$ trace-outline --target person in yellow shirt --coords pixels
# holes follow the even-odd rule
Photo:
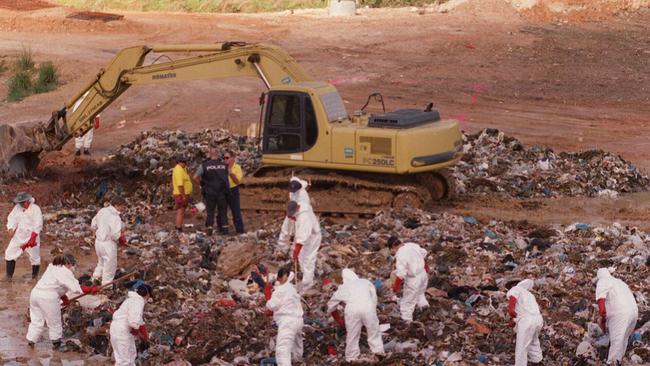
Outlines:
[[[180,232],[182,232],[183,221],[185,210],[188,204],[189,198],[193,190],[193,186],[189,174],[187,173],[186,160],[184,156],[179,155],[176,159],[177,163],[173,170],[172,178],[173,190],[173,194],[176,212],[175,225],[176,229]]]
[[[244,226],[241,211],[239,185],[243,178],[243,174],[241,166],[236,163],[233,152],[229,151],[224,154],[223,160],[228,164],[228,170],[230,189],[231,193],[228,197],[228,205],[232,213],[233,219],[233,223],[238,234],[244,234]]]

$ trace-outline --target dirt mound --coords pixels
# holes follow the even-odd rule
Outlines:
[[[511,5],[519,10],[528,20],[539,21],[567,20],[572,21],[589,21],[600,20],[626,12],[636,11],[644,7],[650,6],[650,0],[542,0],[510,0]]]
[[[25,11],[30,11],[42,9],[47,8],[55,7],[56,6],[45,1],[37,0],[0,0],[0,8],[12,10]]]

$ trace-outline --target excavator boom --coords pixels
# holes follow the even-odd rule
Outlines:
[[[311,81],[311,77],[289,54],[279,47],[268,44],[249,44],[241,42],[227,42],[211,44],[139,46],[125,48],[83,88],[75,95],[67,101],[61,110],[54,111],[48,122],[39,124],[30,131],[5,127],[6,131],[0,131],[0,139],[4,134],[9,136],[4,139],[14,142],[0,149],[0,163],[5,173],[18,174],[34,169],[38,163],[39,155],[43,152],[61,149],[71,138],[82,136],[92,128],[94,118],[106,108],[132,85],[168,83],[178,81],[202,80],[242,76],[259,77],[267,88],[299,82]],[[161,54],[149,65],[144,65],[147,55],[154,54]],[[177,53],[190,56],[173,60],[166,54]],[[20,135],[22,141],[15,143],[16,135]]]

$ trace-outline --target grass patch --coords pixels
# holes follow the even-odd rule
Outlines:
[[[34,93],[42,93],[50,91],[55,89],[58,83],[58,75],[56,67],[50,62],[45,62],[40,66],[37,80],[34,86]]]
[[[31,94],[32,84],[31,78],[30,74],[25,71],[17,71],[8,81],[8,92],[7,101],[19,101],[23,99],[27,96]]]
[[[16,67],[18,71],[28,71],[33,69],[35,64],[33,60],[33,58],[31,50],[27,49],[23,49],[16,62]]]
[[[11,102],[19,101],[32,94],[44,93],[56,89],[59,81],[58,71],[52,62],[43,62],[36,71],[34,62],[30,51],[23,51],[16,61],[12,76],[7,80],[8,93],[6,99]],[[0,63],[0,73],[7,70],[3,59]]]

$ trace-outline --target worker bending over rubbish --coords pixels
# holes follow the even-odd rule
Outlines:
[[[529,279],[525,279],[509,290],[506,296],[508,300],[508,313],[514,318],[515,324],[516,339],[515,358],[515,366],[524,366],[528,364],[528,359],[534,363],[538,363],[542,361],[543,357],[539,339],[539,334],[543,326],[543,319],[540,312],[539,307],[534,296],[530,291],[534,285],[534,281]]]
[[[297,292],[291,282],[295,274],[285,267],[282,267],[277,274],[277,284],[274,289],[271,284],[267,283],[265,287],[265,296],[267,300],[266,308],[273,312],[273,319],[278,328],[278,332],[276,340],[276,355],[275,355],[277,366],[291,366],[292,360],[301,361],[303,353],[303,338],[302,334],[303,322],[303,312],[300,295]]]
[[[621,280],[616,278],[611,275],[614,269],[600,268],[597,272],[596,298],[598,305],[600,317],[599,324],[602,330],[609,333],[610,345],[607,364],[617,364],[622,360],[626,350],[629,338],[634,331],[638,316],[638,308],[633,294],[627,285]]]
[[[120,215],[124,210],[126,206],[126,201],[121,197],[114,197],[111,201],[110,205],[99,210],[91,222],[91,227],[95,232],[95,248],[98,262],[92,276],[92,281],[101,280],[102,286],[113,281],[117,268],[117,264],[118,246],[126,246],[127,244],[124,232],[124,227]]]
[[[32,279],[36,279],[40,271],[40,234],[43,227],[43,217],[40,207],[34,203],[35,199],[29,194],[24,192],[19,192],[13,201],[15,205],[7,218],[7,228],[10,241],[5,251],[6,271],[5,281],[11,281],[14,274],[16,262],[23,252],[27,252],[32,268]]]
[[[61,303],[66,307],[69,303],[68,295],[85,293],[96,294],[99,289],[94,286],[80,286],[78,281],[75,277],[72,270],[76,263],[75,258],[69,254],[57,256],[47,268],[43,275],[31,292],[29,302],[30,322],[26,338],[30,347],[38,342],[46,325],[49,330],[49,337],[53,344],[54,349],[60,349],[63,333],[61,311]]]
[[[396,269],[395,273],[396,277],[393,287],[394,294],[399,294],[403,282],[405,286],[400,303],[400,310],[402,319],[409,322],[413,320],[413,313],[416,307],[420,308],[424,308],[429,306],[425,296],[425,292],[427,288],[429,267],[425,264],[425,258],[428,252],[415,243],[402,243],[396,236],[391,236],[387,242],[392,254],[396,260]]]
[[[143,320],[143,313],[145,304],[152,294],[152,287],[143,283],[137,283],[136,287],[127,293],[127,298],[113,315],[110,327],[110,339],[116,366],[136,366],[135,362],[137,355],[137,351],[135,342],[136,336],[143,342],[149,342],[149,335]]]
[[[303,275],[300,289],[301,293],[312,287],[318,251],[322,239],[319,222],[317,216],[310,210],[301,210],[301,205],[295,201],[289,201],[287,208],[287,215],[284,220],[278,240],[278,245],[284,250],[288,246],[292,236],[295,244],[292,254],[292,258],[294,262],[298,262]]]
[[[359,340],[362,328],[366,327],[368,344],[372,352],[376,354],[384,354],[384,349],[376,310],[377,304],[377,298],[375,286],[369,281],[365,279],[361,279],[350,269],[342,269],[343,284],[339,286],[328,303],[328,311],[339,325],[347,330],[345,357],[347,362],[352,362],[358,359],[360,355]],[[344,321],[339,312],[336,308],[340,302],[345,302],[345,319]]]

